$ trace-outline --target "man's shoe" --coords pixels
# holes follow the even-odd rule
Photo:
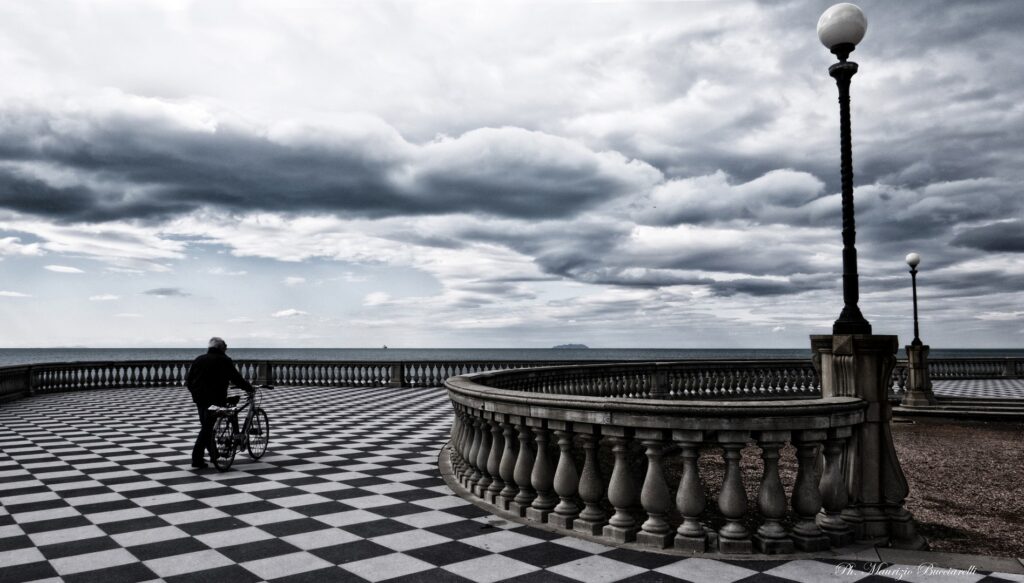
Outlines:
[[[208,464],[204,461],[203,460],[199,460],[197,461],[193,461],[191,465],[194,468],[200,469],[207,468]]]

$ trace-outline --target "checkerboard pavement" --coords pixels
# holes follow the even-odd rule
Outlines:
[[[79,582],[179,581],[300,583],[313,581],[546,582],[763,582],[888,581],[893,579],[870,573],[871,563],[858,563],[852,572],[837,574],[836,560],[738,561],[682,557],[606,546],[503,520],[453,495],[439,476],[435,458],[447,438],[451,411],[443,389],[307,388],[265,390],[264,403],[271,421],[271,447],[263,460],[251,461],[242,453],[229,472],[190,469],[190,451],[195,432],[194,408],[183,389],[122,389],[43,395],[0,406],[0,582],[13,583],[37,580]],[[980,573],[956,581],[1024,581],[1024,577]]]
[[[1024,399],[1024,379],[961,379],[959,380],[932,380],[933,392],[939,397],[1002,399]]]

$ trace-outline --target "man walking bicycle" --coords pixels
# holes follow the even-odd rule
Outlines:
[[[230,357],[226,355],[227,346],[225,341],[218,337],[212,337],[209,342],[207,353],[199,356],[193,361],[187,376],[186,383],[196,404],[200,422],[200,429],[192,453],[192,467],[199,468],[207,467],[204,457],[204,450],[208,450],[211,462],[218,454],[209,443],[213,418],[208,413],[208,409],[211,405],[226,406],[228,384],[233,384],[251,394],[254,390],[253,386],[239,373]]]

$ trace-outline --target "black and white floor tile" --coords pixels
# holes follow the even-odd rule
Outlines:
[[[894,580],[862,569],[840,573],[834,561],[731,561],[663,555],[605,546],[502,520],[451,494],[438,473],[435,457],[447,438],[451,412],[442,389],[280,388],[264,392],[264,405],[271,419],[271,448],[263,459],[254,462],[241,454],[230,471],[192,470],[189,455],[195,431],[194,408],[183,389],[127,389],[43,395],[0,406],[0,581],[136,582],[143,581],[276,582],[546,582],[629,583],[642,581],[731,583],[738,582],[866,582]],[[979,574],[957,579],[966,583],[1011,580],[1024,581],[1022,576]]]
[[[940,397],[999,399],[1024,399],[1024,379],[962,379],[960,380],[932,380],[933,392]]]

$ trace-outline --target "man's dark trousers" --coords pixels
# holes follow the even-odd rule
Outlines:
[[[208,409],[211,404],[207,403],[198,403],[196,404],[201,425],[201,429],[197,437],[192,453],[192,460],[194,464],[201,464],[204,460],[204,449],[208,452],[211,462],[216,458],[216,451],[211,447],[210,438],[215,417],[209,414]]]

